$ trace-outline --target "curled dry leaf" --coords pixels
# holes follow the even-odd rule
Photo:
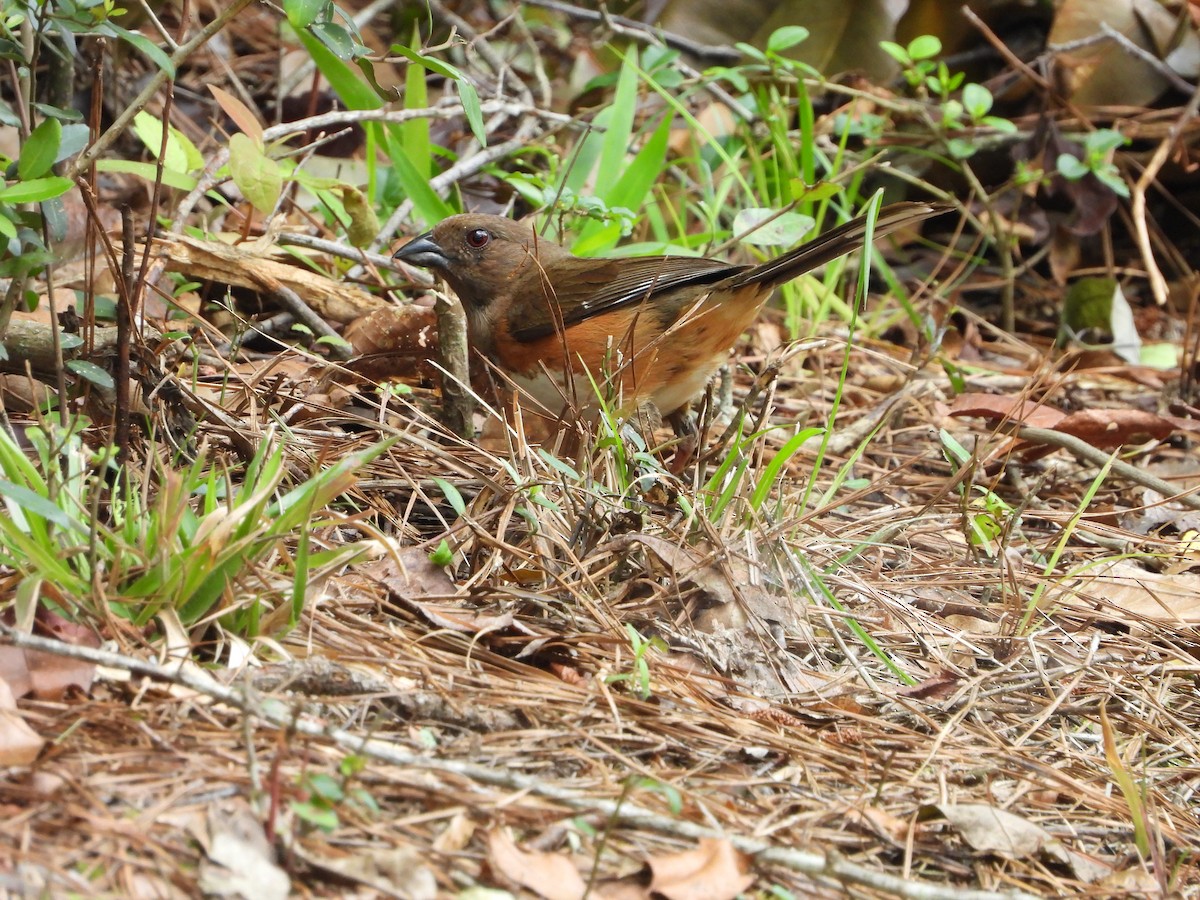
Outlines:
[[[755,879],[749,871],[749,857],[737,850],[726,840],[705,838],[700,840],[695,849],[673,854],[653,857],[647,864],[652,874],[650,889],[652,894],[672,900],[731,900],[748,889]]]
[[[988,804],[941,804],[925,807],[921,812],[921,819],[935,818],[939,814],[953,826],[972,849],[1007,859],[1023,859],[1039,855],[1055,863],[1068,866],[1078,880],[1092,883],[1112,873],[1112,867],[1103,862],[1073,851],[1043,828],[1019,816]]]
[[[519,848],[505,831],[497,829],[487,835],[488,860],[493,870],[502,877],[533,891],[548,900],[580,900],[586,892],[586,883],[573,863],[566,857],[560,854],[524,851]]]

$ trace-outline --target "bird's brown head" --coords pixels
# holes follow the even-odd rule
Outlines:
[[[470,314],[481,314],[498,301],[510,300],[524,278],[536,279],[546,266],[562,256],[570,255],[558,245],[537,236],[529,226],[499,216],[464,214],[445,219],[432,230],[414,239],[395,252],[394,258],[410,264],[433,269],[446,279]]]

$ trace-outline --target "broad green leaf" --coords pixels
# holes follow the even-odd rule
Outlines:
[[[329,4],[329,0],[283,0],[283,8],[290,24],[298,31],[312,25],[320,14]]]
[[[39,202],[45,201],[64,194],[74,186],[74,182],[70,179],[58,176],[48,177],[19,182],[0,189],[0,202],[8,204],[15,204]]]
[[[230,137],[230,174],[238,188],[250,203],[262,214],[269,215],[273,210],[281,194],[283,183],[282,173],[276,161],[267,157],[261,148],[247,135],[239,133]]]
[[[111,374],[99,366],[87,360],[77,359],[65,362],[68,370],[103,389],[110,390],[114,389],[115,384]]]
[[[767,51],[775,53],[781,53],[802,42],[808,38],[810,33],[808,29],[798,25],[782,26],[775,30],[768,38],[766,45]]]
[[[54,106],[50,104],[36,102],[32,104],[33,109],[46,118],[53,118],[65,123],[79,123],[83,121],[83,114],[76,110]]]
[[[74,123],[63,126],[62,137],[55,163],[60,162],[73,156],[82,151],[90,142],[90,129],[88,125],[81,123]]]
[[[356,42],[350,32],[343,27],[334,23],[314,23],[308,30],[313,34],[332,52],[340,59],[344,61],[366,53],[367,49]]]
[[[192,143],[176,129],[168,127],[163,158],[164,167],[176,172],[184,173],[203,166],[203,159]],[[133,126],[136,133],[153,155],[157,158],[164,149],[163,121],[141,110],[135,117]]]
[[[918,60],[931,59],[941,53],[942,47],[940,39],[933,35],[922,35],[915,38],[909,43],[907,51],[912,60]]]
[[[323,43],[307,31],[299,32],[297,36],[322,74],[347,108],[356,110],[377,109],[383,105],[383,100],[374,93],[344,61],[337,56]]]
[[[58,157],[58,153],[62,137],[62,124],[56,119],[51,118],[43,121],[33,130],[21,149],[18,162],[18,176],[23,181],[39,178],[49,171]]]
[[[982,85],[975,83],[969,83],[963,87],[962,98],[962,103],[972,119],[977,120],[982,119],[990,110],[993,104],[993,97],[990,91]]]
[[[733,224],[733,233],[746,243],[761,246],[794,246],[815,226],[815,221],[812,217],[791,211],[779,213],[775,210],[764,208],[750,208],[741,210],[736,214]]]

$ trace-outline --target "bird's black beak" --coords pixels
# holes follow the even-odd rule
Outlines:
[[[449,261],[443,249],[432,239],[432,232],[428,232],[413,239],[396,251],[393,255],[394,259],[413,265],[441,269],[445,269]]]

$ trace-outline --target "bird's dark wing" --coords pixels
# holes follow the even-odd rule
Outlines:
[[[622,309],[673,293],[685,287],[710,285],[743,271],[748,267],[706,258],[675,256],[656,256],[621,259],[576,259],[570,267],[555,267],[552,287],[542,278],[537,288],[540,298],[524,307],[521,321],[511,323],[510,336],[520,342],[535,341],[588,318]]]

